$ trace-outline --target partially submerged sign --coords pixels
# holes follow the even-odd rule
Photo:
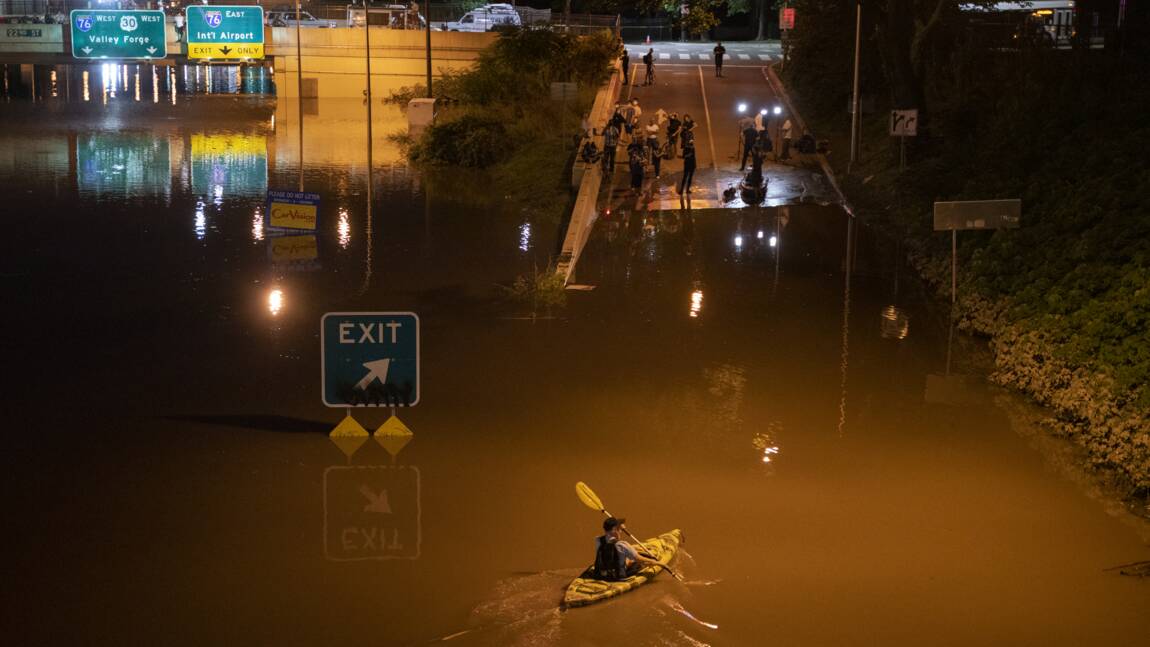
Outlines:
[[[314,231],[317,227],[320,197],[317,193],[282,191],[268,191],[268,212],[270,216],[269,226],[275,228],[309,230]]]
[[[205,6],[191,5],[186,9],[187,53],[189,59],[222,59],[227,60],[260,59],[264,57],[264,16],[262,6],[227,6],[211,5]]]
[[[139,59],[162,58],[166,57],[165,16],[162,10],[72,10],[70,14],[72,57],[82,59]]]
[[[327,407],[350,407],[363,406],[386,407],[413,406],[419,402],[419,316],[410,312],[339,312],[325,314],[321,321],[322,400]]]
[[[1016,228],[1020,227],[1021,205],[1020,199],[1009,199],[1005,200],[993,200],[934,202],[934,231],[957,230]]]

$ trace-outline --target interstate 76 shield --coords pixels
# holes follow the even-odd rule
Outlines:
[[[410,312],[338,312],[325,314],[321,321],[322,399],[327,407],[387,407],[414,406],[419,400],[420,341],[418,315]]]

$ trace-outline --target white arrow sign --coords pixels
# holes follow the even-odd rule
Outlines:
[[[86,54],[90,54],[92,52],[92,48],[88,47],[84,47],[80,49]]]
[[[368,374],[356,384],[356,388],[362,390],[366,389],[374,380],[378,378],[381,384],[386,384],[386,380],[390,362],[390,358],[363,363],[363,366],[368,369]]]
[[[153,54],[157,51],[156,47],[153,46],[148,48],[146,50],[149,54]]]

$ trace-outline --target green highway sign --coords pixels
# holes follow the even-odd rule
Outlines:
[[[418,315],[410,312],[331,312],[321,318],[321,378],[323,403],[329,407],[373,406],[382,407],[413,406],[419,402],[420,345]]]
[[[166,57],[165,17],[163,12],[158,10],[72,10],[70,16],[70,22],[73,57],[83,59],[146,59]]]
[[[259,59],[264,57],[264,19],[263,8],[259,6],[229,6],[211,5],[205,6],[193,5],[186,8],[187,42],[187,54],[189,59]]]

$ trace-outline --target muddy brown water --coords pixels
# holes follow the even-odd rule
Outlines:
[[[366,140],[360,103],[323,103],[305,112],[305,186],[323,195],[320,232],[286,247],[260,225],[266,190],[296,187],[299,149],[293,110],[256,99],[206,97],[149,106],[8,103],[0,107],[0,185],[5,187],[2,269],[7,380],[4,467],[9,551],[0,613],[13,644],[421,644],[449,637],[452,645],[1133,644],[1150,634],[1150,587],[1102,569],[1147,557],[1147,529],[1071,477],[1033,437],[1032,409],[1012,396],[947,375],[948,333],[895,261],[896,250],[830,207],[617,213],[600,222],[579,266],[567,307],[551,311],[505,300],[497,287],[546,264],[557,244],[558,226],[503,203],[477,175],[423,175],[406,168],[385,135],[403,126],[398,113],[377,110],[373,217],[369,229],[364,200]],[[419,407],[398,413],[415,437],[396,457],[371,440],[348,458],[325,435],[343,414],[320,404],[318,322],[323,312],[410,309],[422,317],[423,395]],[[607,604],[559,611],[563,586],[589,562],[601,518],[574,497],[583,479],[641,536],[682,527],[684,585],[665,578]],[[972,364],[972,344],[951,344],[951,375]],[[386,411],[356,412],[370,429],[384,421]]]

